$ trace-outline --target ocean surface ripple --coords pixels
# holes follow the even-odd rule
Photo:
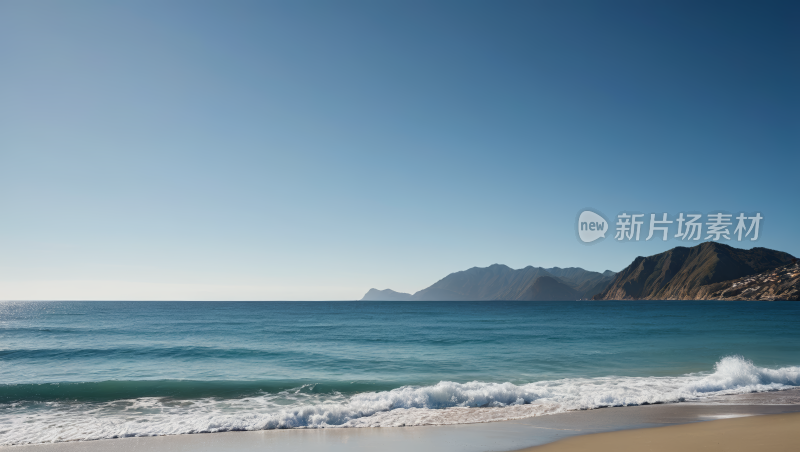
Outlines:
[[[642,302],[544,303],[359,303],[134,303],[45,302],[0,304],[0,445],[211,432],[297,428],[385,427],[488,422],[602,407],[701,401],[723,395],[784,390],[800,386],[800,311],[796,303]]]

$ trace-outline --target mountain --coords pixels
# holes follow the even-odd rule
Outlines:
[[[697,299],[722,300],[754,300],[773,301],[777,300],[800,301],[800,265],[797,261],[762,273],[724,282],[703,286],[698,293]]]
[[[539,276],[523,294],[522,300],[535,301],[565,301],[576,300],[582,298],[581,293],[566,284],[555,277],[549,276]]]
[[[690,248],[677,247],[663,253],[647,257],[638,257],[627,267],[618,274],[610,285],[593,298],[598,300],[647,299],[676,300],[696,299],[704,286],[736,279],[766,271],[788,263],[793,257],[786,253],[764,248],[740,249],[715,242],[706,242]]]
[[[365,300],[386,301],[406,301],[412,299],[412,295],[407,293],[402,293],[391,290],[392,289],[378,290],[373,288],[368,291],[366,295],[361,299]]]
[[[608,270],[603,273],[592,272],[581,269],[583,268],[573,267],[563,269],[556,267],[546,269],[549,273],[557,277],[561,280],[570,285],[580,293],[580,298],[591,298],[605,289],[613,279],[616,273]]]
[[[485,268],[474,267],[468,270],[452,273],[429,287],[414,294],[415,299],[427,301],[462,300],[516,300],[521,298],[523,294],[534,281],[541,276],[550,275],[542,268],[529,266],[519,270],[514,270],[505,265],[495,264]]]
[[[385,290],[370,289],[362,299],[384,301],[488,301],[497,300],[556,301],[594,298],[598,300],[637,299],[689,300],[696,299],[779,299],[793,299],[800,290],[796,284],[800,278],[788,263],[794,258],[787,253],[764,248],[740,249],[715,242],[705,242],[691,248],[679,247],[648,257],[638,257],[619,274],[608,270],[602,273],[588,271],[578,267],[561,268],[557,267],[547,268],[529,266],[517,271],[499,263],[483,268],[476,267],[450,274],[427,288],[411,294]],[[782,266],[787,266],[777,274],[775,269]]]
[[[397,301],[401,300],[442,301],[536,300],[572,300],[590,298],[601,291],[613,280],[615,273],[608,271],[601,273],[588,271],[575,267],[563,269],[556,267],[549,269],[530,266],[517,270],[512,269],[505,265],[496,264],[483,268],[476,267],[466,270],[452,273],[425,289],[418,291],[414,295],[385,290],[370,289],[361,300]]]

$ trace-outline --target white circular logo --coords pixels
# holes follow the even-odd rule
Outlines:
[[[608,225],[604,218],[594,212],[586,210],[581,213],[578,220],[578,232],[580,240],[586,243],[592,242],[600,238],[605,238],[605,235],[608,229]]]

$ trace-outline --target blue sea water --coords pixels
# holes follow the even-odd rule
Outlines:
[[[645,301],[517,302],[4,302],[0,303],[0,445],[152,435],[279,428],[390,426],[490,421],[604,406],[697,400],[722,394],[785,389],[800,385],[800,303],[790,302]]]

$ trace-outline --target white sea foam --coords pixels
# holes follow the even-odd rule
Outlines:
[[[43,403],[0,406],[0,445],[28,444],[32,443],[241,430],[292,428],[361,427],[457,424],[514,419],[581,409],[698,400],[719,395],[780,390],[800,385],[800,366],[775,369],[761,368],[740,357],[726,357],[716,364],[714,371],[673,377],[627,377],[573,378],[524,384],[472,382],[466,383],[443,382],[427,387],[403,387],[383,392],[362,393],[347,397],[338,394],[323,396],[294,391],[236,400],[207,399],[183,401],[149,398],[101,403]]]

